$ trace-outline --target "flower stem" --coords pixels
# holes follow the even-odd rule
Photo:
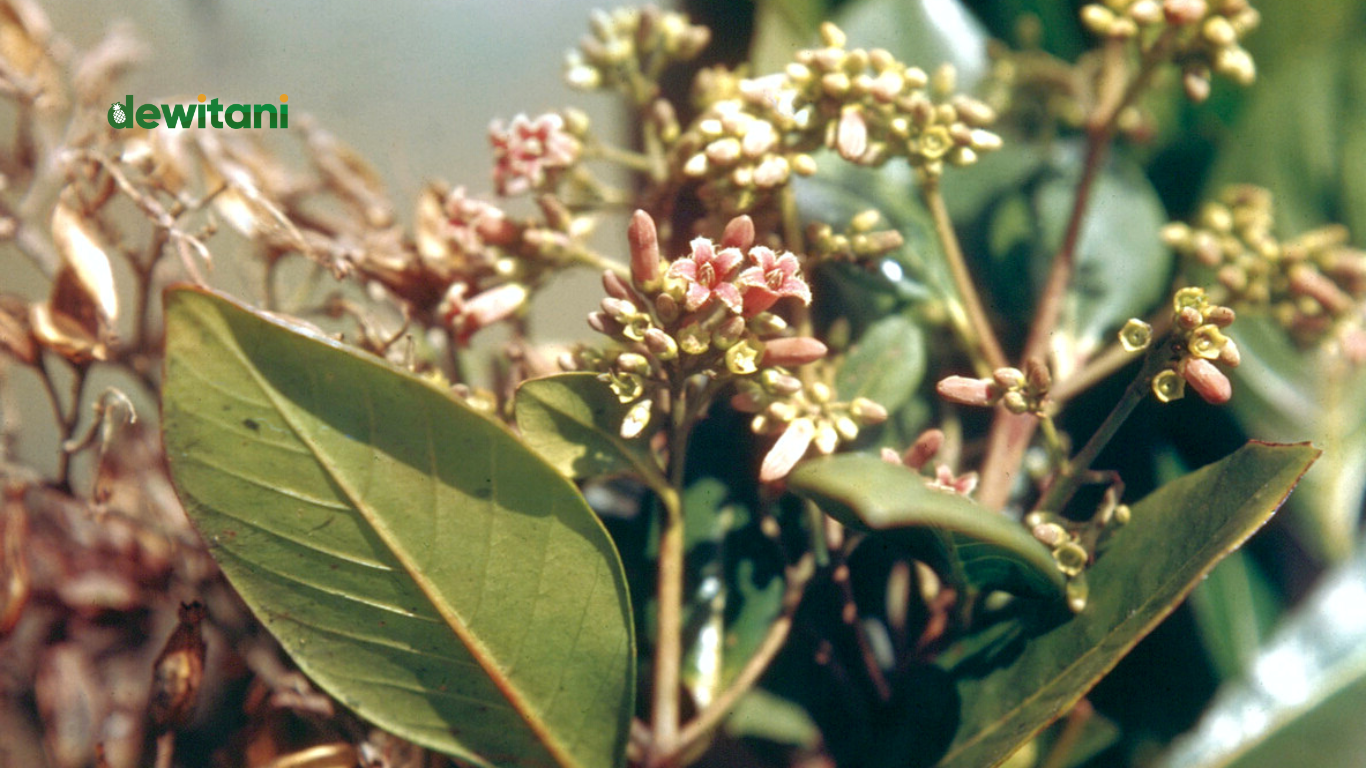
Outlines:
[[[679,489],[683,484],[687,445],[693,425],[704,408],[712,390],[709,383],[690,390],[685,381],[674,401],[674,415],[670,443],[668,484],[654,489],[663,509],[657,569],[657,621],[654,666],[651,748],[645,765],[651,768],[666,768],[673,765],[678,755],[680,720],[679,702],[685,557],[684,519]]]
[[[1050,340],[1055,332],[1067,290],[1074,273],[1076,250],[1096,179],[1118,130],[1119,117],[1146,89],[1159,66],[1166,58],[1174,39],[1174,31],[1170,28],[1144,52],[1139,70],[1122,90],[1104,85],[1118,82],[1113,76],[1101,75],[1102,92],[1088,121],[1084,161],[1063,239],[1054,257],[1026,343],[1023,358],[1048,361]],[[987,508],[1002,508],[1008,499],[1012,477],[1021,462],[1034,432],[1037,421],[998,410],[991,429],[981,472],[982,483],[977,496]],[[1103,67],[1111,74],[1124,66],[1123,50],[1113,41],[1107,49]]]
[[[946,257],[954,284],[967,314],[966,326],[956,312],[949,311],[956,331],[962,336],[970,351],[978,374],[984,377],[990,375],[993,370],[1007,366],[1007,361],[983,308],[968,268],[940,189],[938,177],[927,176],[921,179],[920,188],[922,197],[933,219],[937,236]]]
[[[1115,406],[1075,458],[1064,467],[1054,479],[1035,505],[1035,509],[1060,513],[1080,485],[1082,479],[1096,458],[1117,432],[1134,409],[1148,394],[1153,377],[1170,361],[1170,350],[1167,344],[1162,344],[1150,351],[1139,374],[1132,380]]]

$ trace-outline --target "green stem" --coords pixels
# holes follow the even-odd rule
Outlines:
[[[657,569],[657,621],[654,666],[651,750],[645,764],[651,768],[667,768],[675,764],[679,752],[680,730],[679,696],[682,655],[682,624],[685,558],[684,518],[679,490],[683,485],[687,446],[692,427],[711,394],[710,382],[688,392],[686,381],[673,401],[674,415],[670,441],[668,486],[654,488],[663,508]]]
[[[966,322],[955,312],[949,312],[955,328],[969,349],[978,375],[985,377],[990,376],[992,371],[1006,366],[1007,362],[979,298],[941,192],[938,177],[927,176],[921,179],[920,191],[933,220],[937,236],[946,257],[954,284],[967,315]]]
[[[1114,436],[1134,409],[1148,395],[1153,377],[1171,360],[1169,346],[1164,343],[1150,351],[1139,374],[1132,380],[1119,401],[1079,453],[1055,478],[1036,504],[1035,509],[1060,513],[1080,485],[1083,478],[1096,458]]]

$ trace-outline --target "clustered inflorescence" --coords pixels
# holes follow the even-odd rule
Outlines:
[[[702,181],[700,193],[713,207],[734,211],[747,210],[763,200],[763,194],[787,182],[792,174],[809,175],[817,169],[810,153],[823,146],[837,151],[847,161],[874,167],[896,157],[904,157],[924,176],[938,177],[947,163],[960,166],[973,164],[980,154],[1000,148],[1001,138],[986,129],[996,118],[992,110],[980,101],[954,92],[955,79],[952,67],[943,67],[932,77],[920,68],[905,65],[884,49],[847,49],[844,33],[828,22],[820,28],[825,47],[800,51],[783,72],[746,80],[716,69],[700,80],[698,100],[706,107],[699,121],[680,138],[675,155],[685,175]]]
[[[1155,396],[1164,403],[1183,398],[1187,383],[1209,403],[1219,405],[1231,399],[1232,387],[1227,377],[1214,363],[1220,363],[1230,368],[1238,367],[1241,358],[1237,344],[1222,332],[1236,319],[1233,309],[1211,302],[1202,288],[1186,287],[1177,291],[1173,299],[1173,332],[1162,348],[1170,352],[1166,359],[1159,359],[1162,365],[1152,378],[1151,387]],[[1118,335],[1125,350],[1136,352],[1149,346],[1153,336],[1152,328],[1143,321],[1131,318]]]
[[[1245,0],[1106,0],[1082,7],[1082,21],[1092,31],[1105,37],[1137,40],[1146,48],[1159,44],[1170,45],[1170,57],[1182,70],[1184,87],[1188,96],[1196,103],[1205,100],[1209,95],[1211,70],[1243,86],[1254,82],[1256,71],[1251,57],[1240,41],[1260,23],[1260,14]]]
[[[624,438],[637,437],[651,422],[656,411],[670,409],[688,381],[700,375],[706,386],[734,381],[742,388],[734,401],[744,410],[755,413],[755,432],[781,435],[761,468],[761,480],[775,480],[785,475],[813,443],[821,453],[832,453],[840,439],[853,440],[859,426],[886,419],[885,409],[862,398],[848,404],[834,402],[829,387],[821,383],[805,384],[789,370],[823,358],[828,349],[815,338],[789,335],[786,321],[770,310],[783,298],[809,304],[812,297],[796,256],[755,244],[755,230],[748,216],[732,219],[718,243],[702,236],[691,240],[689,254],[666,263],[661,257],[654,220],[639,210],[630,224],[631,268],[629,282],[610,270],[602,278],[607,297],[589,319],[590,326],[621,344],[606,353],[584,348],[561,362],[565,368],[597,370],[623,404],[631,405],[619,431]]]
[[[1268,313],[1302,345],[1311,345],[1335,336],[1351,359],[1366,362],[1366,334],[1363,330],[1363,315],[1366,311],[1366,252],[1347,246],[1348,231],[1340,225],[1326,226],[1285,241],[1275,238],[1272,200],[1269,191],[1253,186],[1241,185],[1226,189],[1217,201],[1205,204],[1193,225],[1174,223],[1163,229],[1163,239],[1179,253],[1202,268],[1213,271],[1225,302],[1243,312]]]

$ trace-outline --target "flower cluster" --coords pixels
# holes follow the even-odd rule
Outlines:
[[[674,153],[685,175],[702,180],[700,195],[713,207],[733,212],[752,209],[767,191],[787,183],[792,173],[808,175],[817,169],[809,153],[824,145],[848,161],[872,167],[902,156],[926,176],[940,176],[945,163],[963,166],[975,162],[979,154],[1000,148],[1001,138],[985,129],[996,117],[984,103],[954,92],[954,70],[946,65],[932,77],[923,70],[903,64],[884,49],[846,49],[845,34],[829,22],[820,28],[825,47],[800,51],[783,72],[752,79],[738,78],[724,71],[711,70],[699,79],[703,115],[679,140]]]
[[[1239,346],[1222,332],[1236,319],[1233,309],[1210,302],[1203,288],[1187,287],[1177,291],[1173,299],[1174,331],[1166,346],[1172,353],[1162,369],[1153,378],[1151,384],[1154,395],[1164,403],[1183,398],[1187,383],[1209,403],[1217,405],[1227,402],[1232,394],[1230,381],[1213,363],[1218,362],[1230,368],[1237,367],[1240,361]],[[1120,341],[1127,350],[1136,351],[1147,346],[1151,339],[1151,328],[1141,321],[1132,318],[1120,332]]]
[[[783,135],[773,122],[746,109],[741,100],[724,100],[713,105],[681,139],[678,154],[685,159],[681,170],[686,177],[704,180],[698,193],[710,208],[727,214],[752,209],[763,195],[787,183],[793,173],[808,176],[816,171],[815,161],[804,151],[801,143]]]
[[[949,401],[965,405],[978,406],[988,406],[1000,403],[1013,414],[1044,414],[1047,404],[1047,397],[1051,384],[1051,376],[1046,367],[1037,361],[1031,361],[1024,371],[1011,367],[1005,367],[995,370],[991,378],[975,378],[960,376],[949,376],[939,381],[935,387],[939,395]]]
[[[494,180],[498,194],[506,196],[518,195],[530,191],[541,191],[553,186],[558,174],[577,163],[581,152],[581,142],[576,134],[581,134],[585,123],[581,118],[571,128],[561,114],[547,113],[532,119],[521,113],[514,118],[509,125],[498,119],[489,126],[489,138],[495,157]]]
[[[652,7],[617,9],[611,12],[595,11],[591,19],[592,34],[583,38],[578,47],[567,55],[566,78],[570,86],[584,90],[604,88],[625,90],[639,103],[644,103],[645,95],[638,92],[644,79],[656,79],[664,66],[671,61],[686,61],[697,55],[710,42],[710,30],[703,26],[691,25],[685,15]]]
[[[1226,76],[1241,85],[1249,85],[1255,80],[1255,66],[1250,54],[1239,42],[1260,23],[1260,14],[1245,0],[1105,0],[1084,6],[1081,15],[1083,23],[1094,33],[1111,38],[1130,39],[1146,38],[1150,44],[1161,37],[1169,37],[1173,43],[1172,56],[1183,72],[1183,85],[1188,96],[1198,103],[1209,96],[1211,71]]]
[[[1273,232],[1274,219],[1271,195],[1264,189],[1243,185],[1227,188],[1217,202],[1205,204],[1194,226],[1174,222],[1163,229],[1163,239],[1181,254],[1204,268],[1213,270],[1229,304],[1242,311],[1268,312],[1302,345],[1318,343],[1336,331],[1351,350],[1361,348],[1363,313],[1366,308],[1366,253],[1347,246],[1348,232],[1341,226],[1327,226],[1286,241],[1277,240]]]
[[[786,336],[787,322],[769,310],[782,298],[794,298],[807,305],[812,297],[796,256],[756,245],[753,223],[747,216],[734,219],[727,227],[719,244],[701,236],[691,241],[689,254],[666,264],[661,257],[655,225],[648,213],[637,211],[628,230],[631,249],[630,282],[610,271],[602,278],[607,297],[588,319],[590,326],[620,342],[623,349],[603,355],[582,353],[571,365],[600,371],[621,402],[633,404],[620,433],[633,438],[650,423],[653,411],[690,378],[701,373],[713,380],[787,376],[786,370],[824,357],[827,348],[814,338]]]
[[[881,223],[881,213],[874,209],[868,209],[855,214],[843,232],[836,232],[829,224],[813,223],[807,227],[807,235],[813,256],[858,261],[864,261],[884,256],[902,246],[905,238],[895,229],[876,229]]]
[[[858,397],[847,403],[835,400],[832,388],[823,382],[804,383],[781,368],[769,368],[762,375],[739,382],[739,391],[731,400],[732,406],[742,412],[754,414],[750,427],[758,435],[777,435],[777,441],[765,456],[760,469],[760,481],[769,482],[782,478],[813,448],[821,455],[830,455],[842,443],[856,440],[861,428],[884,422],[889,414],[881,405],[866,398]]]

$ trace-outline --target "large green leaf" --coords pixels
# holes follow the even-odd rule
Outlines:
[[[608,386],[591,373],[567,373],[524,382],[518,389],[514,407],[518,426],[522,433],[524,442],[568,477],[579,479],[624,472],[633,472],[643,477],[655,476],[659,472],[643,439],[628,440],[620,437],[620,427],[630,406],[621,403]]]
[[[941,768],[979,768],[998,764],[1073,705],[1144,636],[1169,614],[1219,559],[1236,548],[1271,516],[1320,452],[1308,444],[1280,445],[1252,442],[1226,458],[1162,487],[1132,507],[1132,522],[1115,534],[1104,554],[1087,572],[1091,593],[1086,609],[1079,615],[1028,641],[1013,662],[981,676],[964,678],[957,683],[962,706],[959,730],[941,763]]]
[[[902,540],[922,558],[952,581],[963,582],[982,589],[998,589],[1059,598],[1064,597],[1064,581],[1050,552],[1015,521],[980,506],[962,495],[929,487],[924,478],[903,466],[865,455],[845,454],[804,462],[789,477],[789,489],[811,500],[846,526]]]
[[[180,497],[229,580],[305,672],[365,718],[412,741],[480,766],[621,766],[634,694],[634,656],[630,609],[619,559],[603,527],[571,484],[503,429],[436,388],[371,357],[208,292],[181,288],[166,295],[167,350],[163,408],[166,451]]]
[[[1278,768],[1311,764],[1317,768],[1358,768],[1366,751],[1366,732],[1361,727],[1361,708],[1366,706],[1366,557],[1358,556],[1330,575],[1287,621],[1250,666],[1247,678],[1223,687],[1196,730],[1176,742],[1158,763],[1159,768]]]

